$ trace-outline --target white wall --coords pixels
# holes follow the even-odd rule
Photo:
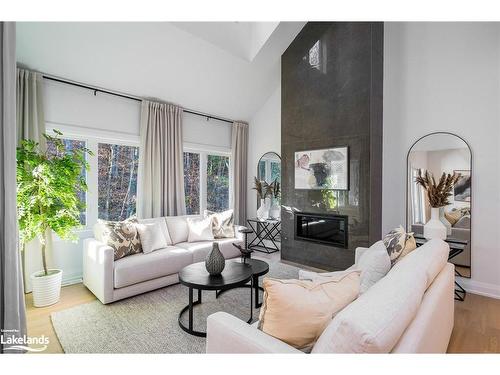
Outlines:
[[[279,84],[272,94],[261,108],[258,110],[250,121],[249,128],[248,163],[248,183],[247,218],[255,217],[256,213],[257,200],[255,191],[250,189],[253,187],[253,180],[257,173],[257,164],[261,156],[267,152],[273,151],[281,156],[281,87]]]
[[[499,127],[500,113],[500,60],[499,25],[494,23],[385,23],[384,51],[384,144],[383,179],[383,232],[387,231],[400,224],[404,224],[405,210],[405,201],[406,152],[415,140],[428,133],[438,131],[448,131],[463,137],[471,146],[473,156],[472,201],[472,279],[462,281],[468,290],[477,293],[500,297],[500,245],[499,241],[500,207],[499,193],[500,189]]]

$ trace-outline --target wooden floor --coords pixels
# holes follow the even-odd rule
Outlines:
[[[448,349],[448,353],[500,353],[500,300],[494,299],[472,294],[468,294],[464,302],[455,301],[455,325]],[[44,308],[33,308],[31,294],[26,295],[28,335],[37,336],[44,334],[49,337],[50,343],[45,353],[59,353],[63,352],[51,323],[50,314],[56,311],[64,310],[77,305],[87,303],[96,299],[81,283],[62,288],[60,303]]]

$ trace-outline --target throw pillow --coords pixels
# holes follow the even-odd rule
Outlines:
[[[269,278],[264,278],[263,284],[264,292],[264,299],[259,318],[259,328],[264,332],[301,350],[310,350],[327,325],[338,312],[351,302],[356,299],[359,293],[359,271],[351,271],[329,278],[325,281],[317,282],[305,280],[281,280]]]
[[[213,234],[215,239],[224,238],[235,238],[234,219],[233,210],[231,209],[221,212],[214,212],[205,210],[204,215],[206,217],[212,217],[212,228]]]
[[[383,242],[386,248],[389,255],[391,261],[391,265],[394,265],[400,256],[403,251],[405,247],[407,236],[406,232],[402,226],[395,229],[390,231],[389,233],[384,236]]]
[[[214,239],[212,228],[212,221],[211,217],[201,219],[189,218],[187,219],[188,229],[188,242],[209,241],[213,241]]]
[[[414,237],[414,233],[412,231],[411,233],[407,233],[406,239],[405,246],[401,254],[396,260],[396,262],[398,262],[411,252],[417,248],[416,241]]]
[[[459,210],[454,209],[452,210],[444,213],[445,218],[447,219],[452,226],[454,226],[457,222],[463,215],[461,211]]]
[[[453,227],[453,228],[462,229],[470,229],[470,225],[471,219],[470,215],[464,215],[466,216],[461,217]]]
[[[351,268],[361,272],[360,277],[360,294],[364,293],[372,286],[386,275],[391,270],[391,262],[387,250],[382,241],[378,241],[365,251],[359,259],[357,264]],[[329,277],[341,275],[346,272],[350,272],[350,270],[344,271],[338,271],[326,273],[318,273],[309,271],[299,270],[299,280],[323,281]]]
[[[114,260],[117,260],[126,256],[138,253],[142,251],[140,239],[136,226],[137,222],[137,218],[130,218],[126,220],[117,222],[113,221],[98,220],[98,222],[94,227],[94,234],[95,238],[113,248],[114,252]]]
[[[167,239],[165,237],[161,227],[158,222],[153,222],[151,223],[140,223],[136,224],[137,231],[138,231],[142,247],[143,253],[147,254],[159,249],[166,248],[168,245]]]

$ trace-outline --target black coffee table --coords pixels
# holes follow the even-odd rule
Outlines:
[[[264,261],[256,259],[250,259],[245,259],[245,261],[234,261],[234,263],[244,263],[249,265],[252,267],[252,285],[250,285],[246,284],[238,287],[245,287],[252,288],[253,285],[255,301],[254,302],[254,306],[256,309],[262,307],[262,302],[259,301],[259,290],[264,291],[262,287],[259,286],[259,277],[264,275],[269,272],[269,265]],[[225,291],[226,290],[222,290],[217,292],[217,297]]]
[[[180,311],[178,319],[179,326],[187,333],[200,337],[206,337],[206,332],[193,330],[193,306],[197,305],[202,303],[202,290],[215,290],[217,296],[223,291],[244,286],[251,281],[250,290],[250,319],[246,322],[250,323],[253,319],[253,308],[252,304],[253,300],[253,275],[252,268],[249,264],[245,264],[238,262],[227,262],[221,275],[215,276],[210,276],[206,270],[204,261],[186,266],[179,273],[179,282],[189,288],[189,304]],[[188,328],[181,321],[183,315],[187,310],[189,313]],[[198,294],[197,301],[193,301],[193,289],[198,289]]]

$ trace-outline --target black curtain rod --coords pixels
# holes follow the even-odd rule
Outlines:
[[[66,80],[42,74],[43,78],[53,81],[86,89],[93,91],[95,96],[97,92],[99,92],[136,101],[141,102],[142,100],[141,98],[119,93],[103,89],[90,86],[84,84]],[[183,112],[203,117],[205,117],[207,120],[212,119],[232,124],[234,121],[230,120],[210,115],[202,113],[187,109],[183,109]]]

